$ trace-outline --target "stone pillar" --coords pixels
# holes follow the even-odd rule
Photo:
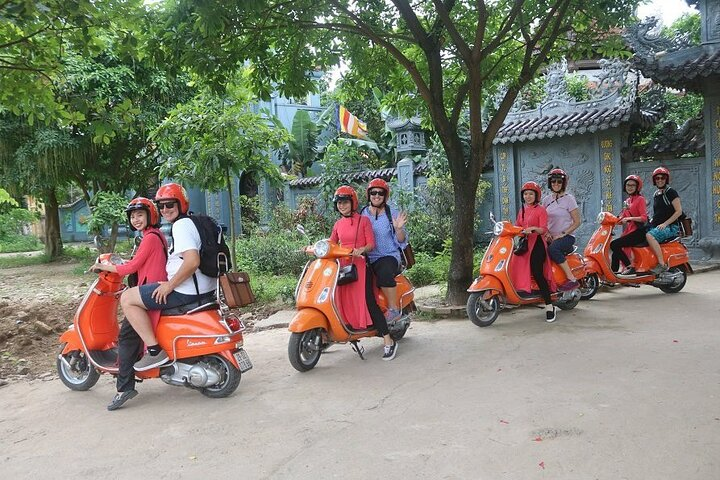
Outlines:
[[[407,157],[397,162],[396,172],[398,181],[398,185],[401,191],[413,193],[415,185],[414,178],[414,163],[412,158]]]
[[[701,17],[701,43],[705,44],[716,43],[720,42],[720,2],[716,0],[701,0],[698,6]]]
[[[277,203],[276,189],[272,186],[268,180],[263,178],[258,184],[258,194],[260,198],[260,202],[262,214],[260,221],[261,225],[267,225],[270,217],[270,212]]]
[[[515,172],[520,170],[515,164],[514,152],[512,144],[506,144],[495,147],[494,162],[494,175],[495,173],[494,187],[495,199],[494,204],[500,211],[493,212],[497,221],[504,220],[514,222],[516,217],[516,212],[517,198],[515,184]]]
[[[701,239],[698,244],[710,258],[707,259],[720,260],[720,95],[714,87],[710,88],[710,82],[707,82],[704,94],[704,110],[705,148],[707,179],[706,191],[711,204],[702,218],[696,219],[695,228],[699,229]]]

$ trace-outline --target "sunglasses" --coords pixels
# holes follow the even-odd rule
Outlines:
[[[376,190],[374,191],[370,191],[369,194],[371,196],[379,196],[384,197],[385,195],[385,191],[383,190]]]
[[[626,183],[626,187],[631,187],[636,188],[637,186],[637,184],[633,183],[628,183],[630,182]]]
[[[170,209],[174,208],[177,202],[173,202],[162,202],[157,204],[159,210]]]
[[[551,179],[550,183],[553,184],[562,184],[563,182],[563,180],[561,179]]]

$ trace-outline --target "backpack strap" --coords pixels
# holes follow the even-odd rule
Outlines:
[[[160,240],[164,248],[163,252],[164,252],[166,263],[168,259],[168,254],[167,250],[168,246],[166,241],[165,239],[159,232],[155,231],[151,231],[147,233],[150,234],[157,236]]]

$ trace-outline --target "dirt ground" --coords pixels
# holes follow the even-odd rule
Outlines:
[[[59,346],[58,337],[72,323],[75,312],[83,296],[94,279],[94,274],[79,274],[72,271],[77,271],[80,264],[57,262],[49,264],[0,269],[0,385],[10,382],[38,379],[48,380],[56,378],[55,361]],[[265,305],[255,305],[242,315],[247,326],[252,327],[255,321],[279,310],[281,306]]]

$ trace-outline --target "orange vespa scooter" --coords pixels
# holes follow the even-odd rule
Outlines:
[[[170,364],[135,374],[140,379],[159,378],[168,384],[198,389],[205,396],[215,398],[225,397],[237,390],[242,374],[252,368],[252,364],[243,347],[243,324],[224,303],[219,288],[214,299],[210,298],[205,304],[179,307],[163,311],[155,333],[160,345],[170,356]],[[125,287],[120,276],[115,273],[102,271],[91,285],[81,303],[68,330],[60,336],[61,348],[56,363],[60,379],[70,390],[85,391],[93,387],[102,373],[114,375],[118,374],[117,345],[119,330],[117,318],[119,297]],[[101,254],[97,261],[104,264],[123,262],[116,254]]]
[[[333,343],[350,343],[354,351],[363,359],[364,348],[357,344],[362,338],[379,336],[376,329],[354,330],[341,316],[335,302],[335,293],[338,283],[347,272],[340,267],[339,258],[352,256],[352,249],[341,246],[328,240],[321,240],[305,248],[306,253],[315,255],[316,259],[307,263],[300,277],[295,293],[297,312],[289,324],[290,338],[288,346],[289,361],[296,370],[304,372],[314,368],[324,350]],[[388,325],[390,335],[396,341],[403,338],[411,322],[412,313],[416,310],[414,302],[414,288],[401,272],[396,278],[401,317]],[[387,301],[380,289],[375,288],[375,293],[378,304],[383,312],[387,310]]]
[[[523,228],[506,221],[496,222],[492,212],[489,217],[494,224],[493,232],[494,236],[485,253],[481,262],[479,275],[467,290],[470,294],[467,303],[467,315],[476,326],[487,327],[497,319],[501,309],[507,306],[518,306],[544,303],[543,299],[538,293],[531,296],[520,296],[514,288],[508,268],[513,252],[513,238],[521,236]],[[580,288],[565,292],[557,292],[550,294],[554,305],[561,309],[566,310],[574,308],[580,300]],[[587,273],[581,256],[574,252],[566,256],[569,267],[582,287]],[[552,272],[556,283],[561,284],[568,280],[560,267],[552,262]]]
[[[648,284],[658,288],[666,293],[677,293],[685,286],[687,275],[693,272],[689,262],[689,254],[687,249],[678,237],[660,245],[669,269],[658,276],[648,271],[658,263],[657,258],[649,246],[639,247],[630,247],[632,252],[633,266],[639,274],[632,276],[618,276],[611,269],[611,255],[610,244],[614,227],[619,223],[619,218],[608,212],[599,212],[597,219],[598,227],[590,239],[584,251],[584,255],[588,270],[586,289],[582,290],[582,299],[589,299],[593,297],[602,283],[638,287],[642,284]]]

